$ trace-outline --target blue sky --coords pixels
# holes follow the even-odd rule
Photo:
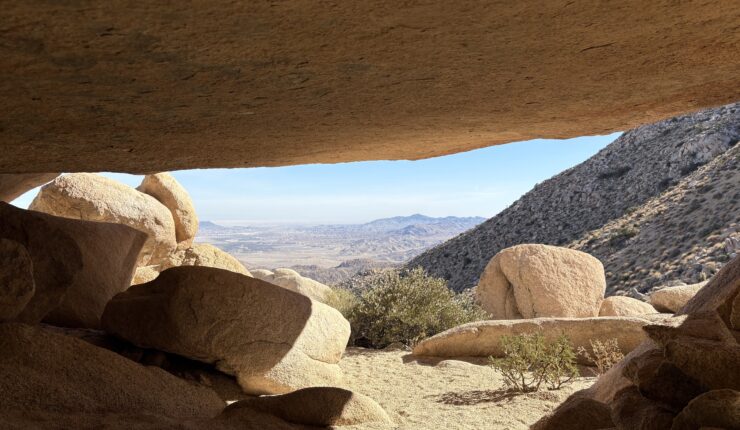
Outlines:
[[[417,213],[433,216],[476,216],[491,217],[509,205],[536,184],[590,157],[620,135],[616,133],[605,136],[594,136],[563,140],[536,140],[496,146],[458,154],[417,161],[381,161],[346,163],[329,165],[309,165],[269,168],[189,170],[172,172],[191,194],[200,218],[228,225],[258,223],[358,223],[384,217]],[[141,176],[105,173],[105,175],[133,186],[140,184]],[[14,201],[17,206],[26,207],[37,191],[33,190]]]

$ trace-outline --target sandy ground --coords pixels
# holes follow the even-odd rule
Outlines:
[[[502,429],[526,429],[544,415],[553,409],[573,392],[591,385],[595,380],[591,377],[582,377],[569,386],[557,391],[544,391],[521,395],[512,395],[506,392],[502,376],[485,364],[485,360],[474,361],[419,359],[404,351],[383,351],[355,348],[348,348],[340,364],[344,372],[346,388],[368,395],[382,405],[395,423],[395,429],[443,429],[447,430]],[[363,425],[365,426],[338,427],[337,429],[378,429],[387,427]]]

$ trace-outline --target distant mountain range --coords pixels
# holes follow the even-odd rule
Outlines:
[[[431,217],[419,214],[379,219],[362,224],[223,226],[210,221],[201,221],[197,241],[211,243],[232,254],[250,268],[261,268],[294,267],[302,274],[330,284],[343,280],[362,269],[395,266],[403,263],[422,252],[485,221],[484,217]]]
[[[661,285],[679,282],[697,282],[712,276],[727,261],[740,252],[740,119],[740,102],[669,119],[628,131],[588,160],[539,184],[502,212],[473,229],[419,255],[407,263],[408,267],[422,266],[434,275],[446,279],[452,289],[459,291],[476,285],[485,265],[501,249],[523,243],[542,243],[569,247],[591,253],[604,263],[609,293],[638,291],[644,292]]]

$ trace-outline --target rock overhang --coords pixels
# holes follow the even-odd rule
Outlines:
[[[119,171],[135,173],[192,168],[269,166],[385,159],[420,159],[530,138],[563,138],[622,130],[688,111],[740,100],[740,3],[729,0],[714,3],[630,0],[598,5],[584,1],[540,2],[394,2],[390,1],[322,3],[305,0],[287,2],[153,1],[134,5],[83,0],[54,3],[34,0],[5,5],[0,15],[0,94],[5,108],[0,116],[0,172]]]

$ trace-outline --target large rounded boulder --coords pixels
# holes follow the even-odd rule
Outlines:
[[[678,311],[708,283],[706,281],[694,284],[663,288],[655,291],[650,294],[650,302],[653,307],[659,311],[664,312],[669,312],[674,313]]]
[[[152,196],[140,192],[126,185],[96,174],[84,173],[62,175],[43,187],[29,207],[29,209],[63,217],[91,221],[107,222],[126,225],[146,233],[148,237],[139,257],[139,265],[151,265],[160,264],[176,247],[175,223],[169,209]]]
[[[244,391],[251,394],[278,394],[312,386],[338,385],[341,381],[341,371],[338,365],[350,335],[349,323],[335,309],[296,293],[259,280],[226,270],[206,267],[183,266],[165,270],[152,282],[135,286],[113,298],[106,308],[102,321],[105,330],[138,346],[157,349],[215,365],[224,372],[235,376]]]
[[[198,230],[199,223],[193,202],[185,188],[168,172],[146,175],[137,190],[152,196],[169,209],[172,215],[175,226],[176,239],[180,248],[187,248],[192,244]]]
[[[492,319],[507,319],[549,317],[591,317],[598,316],[606,287],[606,283],[603,265],[599,260],[589,254],[565,248],[538,244],[524,244],[505,249],[494,256],[485,269],[480,279],[476,292],[483,308],[492,315]]]
[[[599,316],[636,316],[652,314],[657,314],[658,312],[655,308],[648,303],[642,301],[634,298],[623,296],[613,296],[605,298],[600,306]]]

